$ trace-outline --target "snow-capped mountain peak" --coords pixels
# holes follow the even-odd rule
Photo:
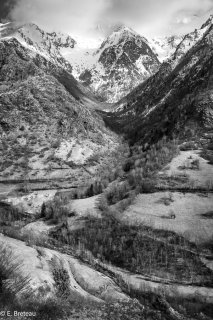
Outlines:
[[[122,25],[120,25],[112,31],[110,35],[103,41],[99,49],[92,53],[93,66],[84,70],[79,76],[79,80],[89,87],[104,100],[110,102],[114,102],[121,98],[139,83],[146,79],[157,70],[160,64],[156,54],[152,51],[146,38],[143,37],[129,27]]]
[[[109,102],[113,102],[117,101],[125,95],[129,93],[132,89],[145,80],[158,70],[161,62],[168,61],[173,68],[180,59],[195,43],[201,39],[204,34],[212,24],[213,16],[211,16],[202,27],[186,35],[164,37],[151,39],[147,39],[129,27],[122,24],[107,26],[108,35],[104,40],[100,37],[93,38],[76,36],[75,40],[69,35],[64,34],[60,32],[46,32],[33,23],[21,25],[10,23],[0,25],[0,37],[14,37],[24,46],[31,50],[32,54],[38,54],[72,73],[74,77],[84,85],[89,88],[102,100]]]
[[[60,32],[56,33],[57,32],[46,32],[38,27],[36,24],[32,23],[23,24],[21,25],[17,23],[7,23],[7,24],[0,26],[0,38],[15,38],[25,47],[31,50],[32,53],[41,55],[47,59],[71,72],[72,68],[70,64],[65,60],[60,51],[65,48],[73,49],[76,44],[76,41],[68,35],[64,34]]]
[[[102,44],[100,48],[101,49],[105,49],[110,46],[114,46],[121,45],[127,41],[131,40],[135,40],[136,44],[136,45],[140,46],[142,41],[148,43],[147,39],[143,37],[136,32],[132,29],[126,26],[122,25],[120,26],[119,26],[114,30],[113,31]]]
[[[25,24],[23,27],[19,28],[18,33],[23,37],[21,38],[26,39],[27,42],[29,38],[32,41],[33,40],[39,45],[47,46],[51,44],[52,44],[57,48],[64,48],[62,47],[69,48],[67,47],[72,48],[75,46],[76,43],[77,42],[68,35],[60,32],[51,32],[53,33],[46,32],[41,29],[36,25],[32,23],[28,24]]]

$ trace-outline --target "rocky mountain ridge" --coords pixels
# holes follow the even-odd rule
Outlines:
[[[204,130],[206,132],[212,129],[213,116],[212,105],[212,59],[213,53],[212,49],[213,27],[211,24],[205,31],[204,36],[189,49],[175,65],[169,60],[163,63],[160,69],[156,74],[140,85],[116,105],[116,112],[106,116],[106,120],[108,123],[112,122],[115,127],[120,128],[121,132],[125,132],[130,137],[131,141],[145,141],[154,142],[164,135],[180,134],[192,126],[197,128],[197,132]]]
[[[24,46],[33,52],[41,55],[53,63],[72,73],[75,78],[84,85],[86,91],[91,90],[99,100],[112,103],[116,102],[153,74],[159,69],[161,63],[168,60],[175,66],[181,58],[196,42],[200,40],[205,32],[212,22],[212,16],[208,21],[199,29],[192,32],[184,36],[173,36],[161,38],[147,39],[138,34],[131,29],[121,24],[119,24],[110,28],[111,32],[107,38],[103,41],[99,48],[95,48],[92,43],[90,47],[82,47],[70,36],[55,32],[49,33],[44,31],[34,24],[27,24],[23,25],[12,23],[8,23],[0,25],[0,36],[3,38],[14,37]]]
[[[158,70],[160,63],[156,55],[150,47],[146,39],[127,27],[122,26],[112,33],[101,45],[101,47],[92,55],[95,57],[96,63],[91,69],[87,69],[79,75],[79,79],[84,85],[88,85],[94,92],[104,100],[110,102],[115,102],[118,100],[128,92],[129,92],[138,84],[147,78]]]
[[[59,32],[58,33],[54,32],[50,33],[46,32],[40,28],[36,25],[32,23],[21,25],[17,23],[7,23],[1,27],[0,32],[0,38],[15,38],[25,47],[29,49],[36,54],[42,55],[46,59],[72,73],[72,66],[68,62],[62,55],[60,49],[66,48],[73,49],[76,43],[76,41],[69,36]]]
[[[175,67],[177,64],[187,51],[189,51],[191,47],[193,47],[197,42],[201,40],[204,35],[207,31],[212,25],[213,20],[213,16],[209,16],[211,17],[202,25],[200,29],[196,29],[182,37],[182,39],[176,47],[176,48],[175,52],[171,55],[169,59],[168,59],[171,64]]]

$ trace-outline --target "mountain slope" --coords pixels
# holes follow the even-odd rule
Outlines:
[[[212,24],[213,18],[213,16],[209,16],[211,17],[198,29],[195,29],[195,30],[185,35],[175,35],[167,37],[164,37],[149,39],[149,42],[152,49],[157,55],[160,62],[163,62],[167,60],[172,61],[173,64],[176,65],[183,55],[202,38],[204,34],[207,30]]]
[[[213,16],[209,16],[211,17],[202,25],[200,29],[196,29],[192,32],[185,35],[177,46],[175,52],[171,55],[170,59],[169,59],[173,66],[175,66],[188,50],[195,45],[198,41],[202,39],[202,38],[206,32],[212,25],[213,20]]]
[[[160,138],[165,135],[181,134],[187,131],[195,136],[200,132],[212,130],[213,122],[212,78],[213,76],[213,49],[212,45],[213,33],[213,26],[210,26],[201,40],[186,53],[175,67],[167,62],[162,65],[159,72],[140,85],[130,94],[119,102],[116,106],[116,112],[105,116],[108,123],[126,133],[130,139],[132,143],[141,141],[151,143],[155,142]]]
[[[86,106],[93,102],[81,89],[81,85],[64,69],[47,60],[42,56],[23,47],[15,38],[0,41],[0,125],[1,143],[0,148],[1,178],[22,179],[36,178],[67,177],[74,171],[73,166],[82,166],[93,155],[106,151],[110,153],[109,149],[113,150],[116,145],[116,137],[105,128],[99,116]]]

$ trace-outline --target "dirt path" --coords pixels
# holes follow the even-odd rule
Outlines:
[[[190,299],[194,299],[197,301],[208,303],[213,303],[213,288],[211,288],[196,286],[176,284],[167,284],[163,283],[157,278],[155,278],[155,281],[147,280],[147,278],[140,275],[134,274],[119,268],[109,265],[103,264],[99,264],[104,268],[110,271],[120,278],[125,282],[128,287],[143,292],[161,294],[171,298],[175,298]]]

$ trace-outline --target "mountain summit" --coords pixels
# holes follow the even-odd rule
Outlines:
[[[131,91],[135,86],[146,79],[158,70],[160,63],[156,55],[150,47],[148,41],[128,27],[122,26],[118,26],[115,31],[113,31],[101,45],[97,51],[92,54],[95,62],[92,68],[86,70],[79,75],[79,79],[84,85],[88,85],[101,99],[109,102],[113,102],[117,101],[127,93]]]

